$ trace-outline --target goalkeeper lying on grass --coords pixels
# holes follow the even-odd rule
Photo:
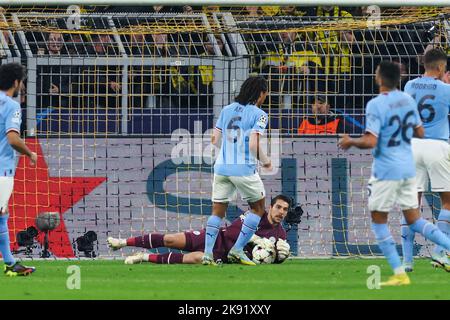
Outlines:
[[[205,229],[198,231],[188,231],[180,233],[168,234],[151,233],[140,237],[134,237],[127,239],[118,239],[110,237],[107,239],[108,245],[111,249],[116,250],[129,246],[150,249],[160,248],[164,247],[174,249],[178,249],[189,253],[178,253],[172,252],[160,254],[141,252],[137,253],[126,258],[125,264],[134,264],[144,262],[149,262],[161,264],[201,264],[204,252],[205,240]],[[271,258],[258,261],[256,263],[282,263],[290,254],[290,247],[286,240],[286,232],[281,223],[286,216],[290,208],[290,199],[282,195],[279,195],[272,199],[269,211],[264,214],[258,226],[258,229],[245,248],[246,253],[251,259],[253,247],[257,246],[271,252]],[[240,217],[233,221],[231,225],[221,228],[213,252],[215,260],[220,260],[224,263],[228,263],[227,256],[228,252],[235,242],[239,235],[244,217],[242,214]]]

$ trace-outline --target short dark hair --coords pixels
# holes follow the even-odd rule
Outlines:
[[[18,80],[19,82],[24,80],[26,76],[25,69],[25,67],[18,63],[8,63],[0,66],[0,90],[5,91],[11,89],[14,85],[15,81]]]
[[[382,79],[382,81],[383,85],[391,89],[396,88],[399,83],[401,77],[401,73],[400,66],[398,62],[384,61],[380,61],[382,62],[378,65],[379,71],[378,69],[379,74]]]
[[[424,53],[423,61],[425,69],[437,69],[438,63],[441,62],[447,62],[447,54],[440,48],[433,48]]]
[[[316,95],[314,98],[314,102],[329,104],[328,99],[326,95]]]
[[[245,80],[241,87],[240,91],[238,95],[234,100],[242,105],[255,104],[260,96],[261,92],[267,92],[268,88],[267,81],[264,77],[258,76],[253,76]]]
[[[291,205],[291,198],[288,197],[284,195],[280,194],[273,198],[272,197],[271,204],[272,208],[276,203],[279,200],[281,200],[287,203],[288,203],[288,209],[290,209]]]

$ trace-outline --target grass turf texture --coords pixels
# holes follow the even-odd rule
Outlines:
[[[0,276],[0,299],[163,299],[285,299],[290,300],[299,299],[450,299],[449,281],[450,275],[441,269],[433,269],[427,259],[416,260],[415,271],[411,274],[412,286],[383,288],[379,290],[369,290],[366,285],[367,277],[367,266],[376,265],[381,267],[382,281],[392,274],[385,259],[331,259],[327,260],[292,260],[280,265],[265,265],[254,267],[235,265],[225,265],[221,268],[198,265],[166,265],[144,264],[128,266],[119,261],[35,261],[26,263],[37,267],[37,271],[29,277],[10,278],[5,276]],[[69,265],[79,265],[81,272],[81,290],[70,290],[66,288],[66,282],[69,275],[66,271]]]

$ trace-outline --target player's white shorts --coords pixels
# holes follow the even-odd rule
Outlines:
[[[414,178],[399,180],[379,180],[373,177],[368,181],[368,189],[369,193],[368,204],[370,211],[389,212],[393,207],[396,202],[400,206],[402,210],[414,209],[418,208],[418,199],[416,179]]]
[[[14,177],[0,177],[0,213],[4,213],[7,212],[9,199],[12,193],[13,189],[14,181]]]
[[[416,166],[416,172],[418,191],[421,192],[428,191],[430,180],[431,182],[431,191],[436,192],[450,192],[450,145],[445,141],[429,139],[412,139],[412,145]]]
[[[233,201],[236,195],[236,191],[238,191],[244,201],[252,203],[260,200],[265,197],[265,189],[260,177],[257,172],[256,174],[248,176],[230,176],[214,175],[214,179],[212,191],[212,201],[214,202],[225,203]]]

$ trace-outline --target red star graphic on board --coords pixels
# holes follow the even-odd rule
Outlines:
[[[14,190],[9,203],[10,216],[9,223],[11,241],[13,244],[13,248],[17,249],[16,236],[17,232],[24,230],[28,227],[35,226],[35,219],[38,214],[45,212],[56,212],[60,213],[60,225],[54,230],[49,233],[49,249],[56,257],[74,257],[74,253],[71,240],[69,238],[62,215],[70,209],[74,205],[90,193],[98,186],[107,179],[103,177],[50,177],[48,166],[45,160],[39,140],[34,138],[25,140],[30,149],[38,154],[38,161],[36,166],[31,166],[28,158],[21,155],[17,168],[14,184]],[[42,244],[43,238],[43,233],[37,238]]]

